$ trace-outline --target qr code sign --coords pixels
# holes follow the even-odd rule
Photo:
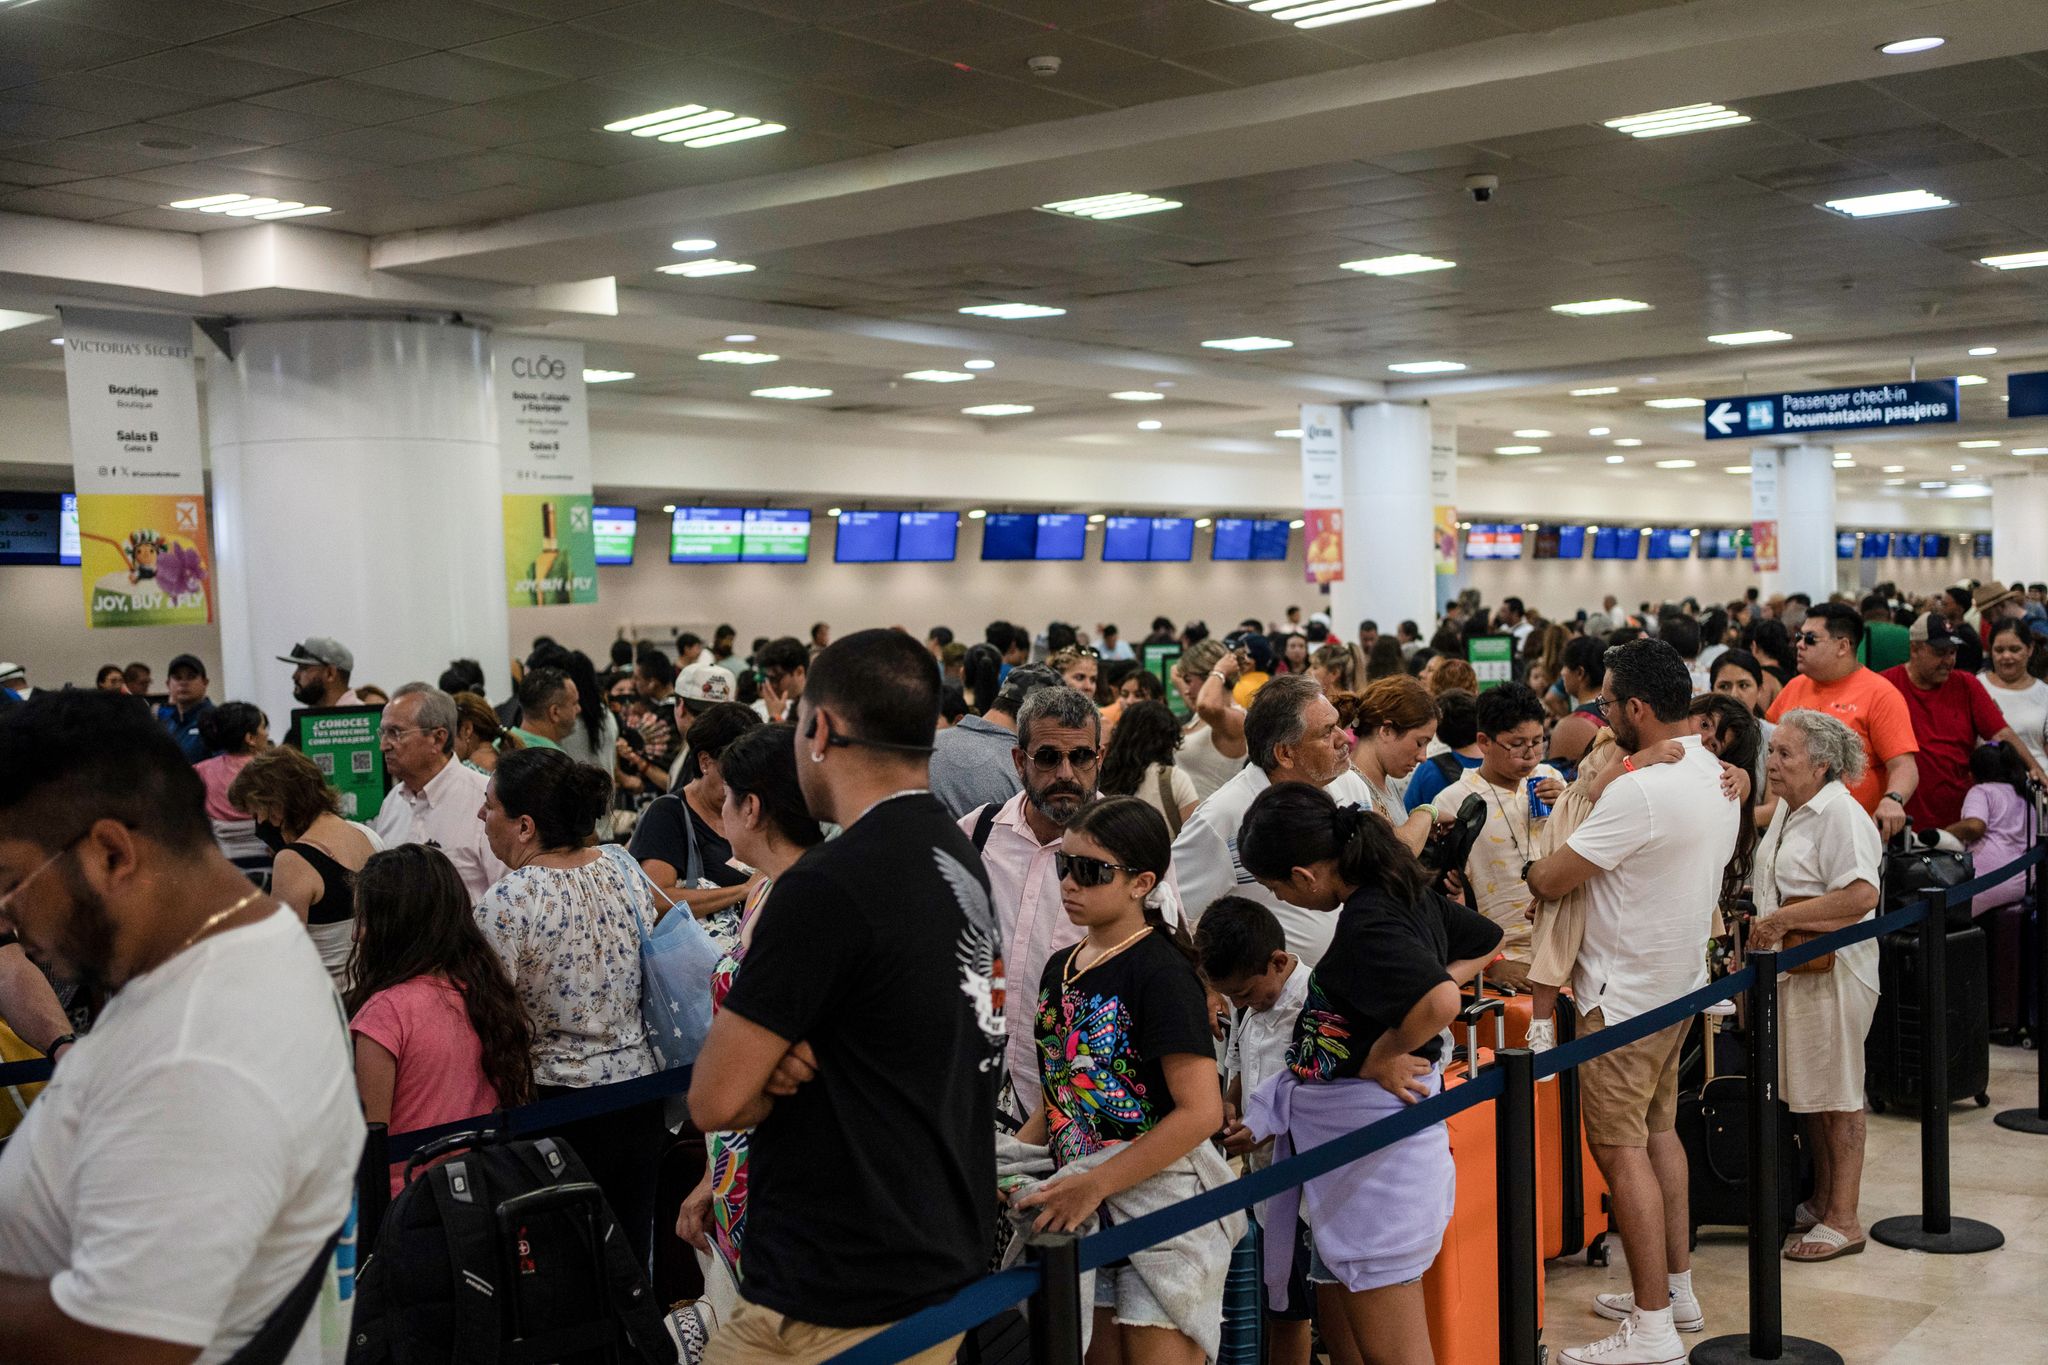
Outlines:
[[[358,750],[351,755],[351,769],[353,774],[357,776],[366,776],[372,773],[373,767],[374,754],[367,750]]]
[[[316,765],[325,777],[332,778],[335,769],[334,756],[330,753],[321,753],[314,756]]]

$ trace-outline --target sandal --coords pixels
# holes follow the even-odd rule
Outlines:
[[[1787,1261],[1815,1263],[1864,1252],[1867,1242],[1860,1236],[1852,1242],[1845,1235],[1825,1224],[1817,1224],[1797,1242],[1786,1248],[1782,1254]],[[1810,1245],[1821,1248],[1818,1254],[1802,1254]]]
[[[1811,1201],[1803,1201],[1797,1206],[1792,1226],[1792,1233],[1788,1243],[1818,1225],[1821,1221],[1818,1211]]]

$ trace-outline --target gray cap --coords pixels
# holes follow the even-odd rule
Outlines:
[[[287,655],[277,656],[279,661],[301,666],[312,665],[332,666],[344,672],[353,672],[353,655],[349,649],[334,639],[326,637],[309,637],[302,642],[295,644]]]

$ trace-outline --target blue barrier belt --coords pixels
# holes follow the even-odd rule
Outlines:
[[[1890,933],[1924,921],[1929,913],[1928,901],[1920,900],[1872,920],[1860,922],[1794,948],[1781,950],[1778,957],[1779,972],[1784,974],[1816,958]]]
[[[538,1101],[512,1110],[475,1116],[387,1137],[387,1150],[390,1161],[402,1161],[432,1141],[456,1133],[487,1128],[507,1135],[535,1131],[685,1093],[689,1087],[692,1068],[682,1067]]]
[[[1956,906],[2042,861],[2048,854],[2048,844],[2036,843],[2016,859],[2000,868],[1955,886],[1946,888],[1943,894],[1945,906]]]
[[[1040,1286],[1040,1268],[1033,1263],[1014,1267],[970,1283],[949,1299],[896,1322],[883,1331],[828,1359],[831,1365],[889,1365],[928,1350],[966,1332],[1035,1294]],[[1093,1312],[1092,1305],[1083,1305],[1083,1312]]]
[[[45,1057],[10,1063],[0,1063],[0,1087],[29,1084],[47,1081],[51,1075],[55,1065]]]

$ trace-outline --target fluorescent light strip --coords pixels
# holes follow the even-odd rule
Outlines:
[[[764,121],[758,117],[691,103],[604,124],[604,130],[694,148],[706,148],[786,132],[786,125]]]
[[[1346,0],[1344,7],[1333,12],[1324,12],[1314,16],[1290,19],[1297,28],[1309,30],[1435,4],[1435,0],[1378,0],[1374,3],[1359,5],[1351,0]],[[1301,9],[1276,13],[1274,17],[1289,21],[1291,15],[1302,13]],[[1328,11],[1329,5],[1314,7]]]
[[[1148,431],[1155,431],[1162,428],[1163,423],[1157,420],[1148,419],[1137,423],[1138,429]]]
[[[604,125],[604,130],[614,132],[630,132],[643,128],[668,123],[677,118],[703,112],[707,106],[696,104],[684,105],[620,120]]]
[[[1065,315],[1066,309],[1034,304],[1010,302],[963,307],[958,310],[960,314],[1006,320],[1022,320]]]
[[[1274,430],[1273,434],[1276,438],[1287,439],[1299,439],[1303,433],[1300,428]]]
[[[722,124],[734,118],[733,112],[726,110],[700,110],[688,116],[639,127],[632,130],[632,135],[638,137],[660,137],[667,141],[669,134],[694,128],[700,128],[709,131],[711,125]]]
[[[1710,335],[1707,339],[1711,343],[1729,346],[1738,346],[1788,341],[1793,339],[1792,335],[1781,331],[1770,329],[1761,329],[1750,331]]]
[[[1552,305],[1549,311],[1570,316],[1594,316],[1651,310],[1652,305],[1641,301],[1623,298],[1608,298],[1581,302]]]
[[[757,117],[732,117],[680,131],[663,133],[657,139],[663,142],[691,142],[712,135],[755,127],[763,122]]]
[[[1646,400],[1644,406],[1660,409],[1685,409],[1705,406],[1705,400],[1691,397],[1668,397]]]
[[[723,145],[778,134],[787,130],[786,125],[769,122],[709,136],[698,136],[685,140],[683,145],[693,149]]]
[[[1696,461],[1685,459],[1671,459],[1654,462],[1658,469],[1688,469],[1696,467]]]
[[[1953,201],[1921,189],[1915,189],[1827,201],[1821,205],[1824,209],[1852,218],[1866,218],[1941,209],[1953,206]]]
[[[971,381],[976,377],[970,372],[930,369],[906,372],[902,378],[924,382],[944,384]]]
[[[1585,397],[1602,396],[1616,394],[1620,391],[1618,386],[1599,386],[1594,387],[1569,390],[1569,396],[1576,397]]]
[[[635,372],[618,370],[585,368],[582,373],[585,384],[598,384],[623,381],[635,378]]]
[[[1990,439],[1958,441],[1958,447],[1962,449],[1993,449],[2002,447],[2002,441]]]
[[[1389,364],[1388,370],[1406,374],[1434,374],[1460,372],[1468,368],[1464,363],[1444,360],[1427,360]]]
[[[1181,202],[1134,192],[1117,193],[1049,203],[1038,206],[1040,210],[1061,215],[1098,220],[1108,220],[1172,210],[1183,206]]]
[[[740,365],[755,365],[777,362],[780,358],[778,354],[735,350],[722,350],[698,354],[697,359],[706,362]]]
[[[1513,434],[1517,439],[1526,440],[1539,440],[1551,437],[1554,433],[1545,429],[1528,428],[1515,430]]]
[[[1881,45],[1878,50],[1885,55],[1911,55],[1941,47],[1945,42],[1945,38],[1934,36],[1927,36],[1898,40]]]
[[[2048,455],[2048,447],[2027,447],[2013,449],[2006,453],[2015,456],[2023,456],[2027,457]]]
[[[834,392],[830,389],[795,385],[787,385],[751,390],[751,397],[796,401],[829,396]]]
[[[966,407],[960,410],[966,415],[993,417],[1020,415],[1032,413],[1036,409],[1031,405],[998,403]]]
[[[313,205],[266,196],[253,196],[243,193],[229,193],[174,201],[163,206],[171,209],[271,221],[330,213],[333,208],[323,205]]]
[[[1409,253],[1339,263],[1341,269],[1383,277],[1392,277],[1456,268],[1456,262],[1426,255]]]
[[[1132,402],[1144,402],[1163,401],[1165,397],[1164,393],[1148,390],[1127,390],[1112,392],[1108,396],[1113,399]]]
[[[756,269],[755,265],[717,258],[707,258],[692,261],[676,263],[656,268],[659,273],[690,278],[704,278],[725,275],[751,272]]]
[[[1510,445],[1494,448],[1493,453],[1499,456],[1522,456],[1539,454],[1543,453],[1543,448],[1535,445]]]
[[[1259,336],[1240,337],[1205,340],[1199,344],[1204,348],[1243,352],[1271,350],[1292,348],[1294,343],[1288,340]]]
[[[2048,266],[2048,250],[2040,250],[1986,257],[1979,259],[1979,264],[2001,270],[2027,269]]]
[[[1648,139],[1702,131],[1718,127],[1733,126],[1750,122],[1750,117],[1718,104],[1703,103],[1661,110],[1605,121],[1603,126],[1639,139]]]
[[[1956,382],[1960,388],[1985,384],[1989,382],[1985,376],[1971,374],[1957,376]]]

